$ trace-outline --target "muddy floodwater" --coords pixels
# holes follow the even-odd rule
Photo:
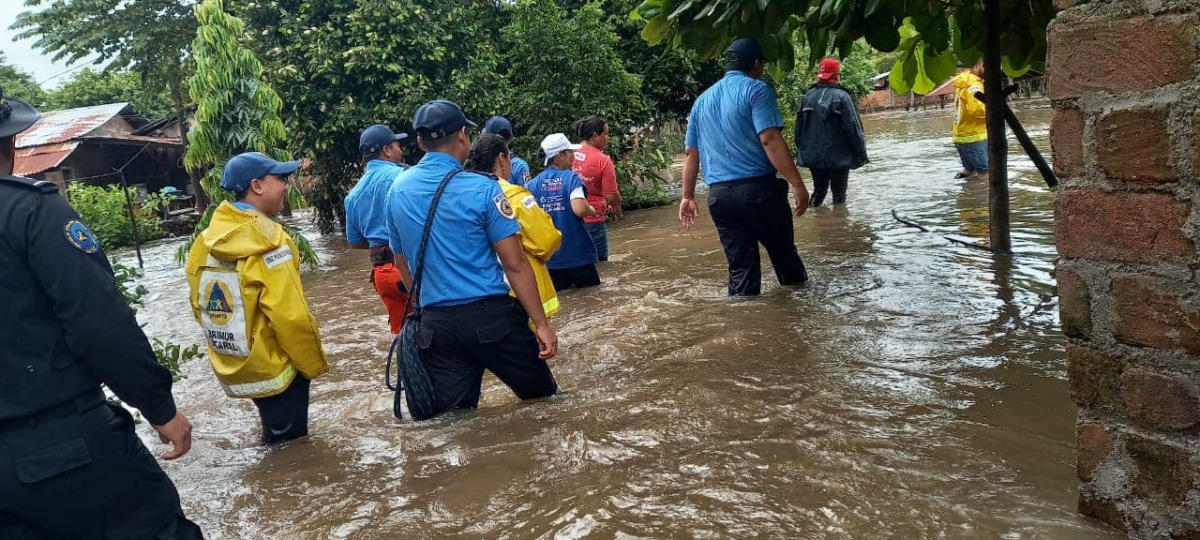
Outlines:
[[[1076,513],[1077,485],[1072,444],[1075,410],[1069,399],[1053,281],[1052,195],[1026,157],[1011,153],[1014,258],[1001,258],[945,239],[987,241],[987,185],[952,179],[959,162],[949,139],[950,110],[866,118],[871,164],[852,174],[847,206],[813,211],[795,220],[797,243],[812,276],[808,287],[779,288],[764,260],[764,295],[748,301],[725,298],[726,265],[706,207],[692,232],[680,228],[674,207],[632,212],[611,228],[612,262],[602,265],[603,287],[563,294],[563,311],[554,319],[562,349],[551,365],[563,393],[542,403],[522,404],[489,374],[479,409],[418,424],[394,420],[382,370],[388,337],[385,310],[368,283],[368,257],[337,236],[313,237],[323,265],[304,279],[333,370],[313,384],[310,437],[271,451],[256,446],[260,430],[252,403],[225,397],[204,358],[188,364],[176,391],[178,403],[195,424],[195,445],[188,457],[163,465],[178,485],[187,512],[212,539],[380,539],[899,538],[1105,539],[1115,534]],[[139,313],[149,336],[196,344],[202,336],[187,306],[184,273],[170,258],[177,242],[147,250],[148,305]],[[1047,150],[1049,109],[1035,104],[1017,108],[1035,141]],[[895,221],[893,211],[934,231],[925,233]]]

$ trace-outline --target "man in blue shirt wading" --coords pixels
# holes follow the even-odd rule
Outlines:
[[[726,51],[726,75],[698,98],[692,109],[686,135],[686,152],[683,171],[683,196],[678,215],[685,228],[691,228],[700,212],[694,198],[697,174],[701,168],[709,191],[708,205],[728,262],[729,270],[728,294],[732,296],[757,296],[761,289],[761,266],[758,244],[765,246],[781,285],[798,285],[807,281],[806,269],[795,247],[793,226],[787,200],[787,185],[792,184],[796,216],[803,215],[810,197],[781,133],[784,123],[773,91],[762,79],[765,57],[759,44],[752,39],[743,38],[734,42]],[[787,182],[776,177],[781,173]]]
[[[512,125],[506,118],[499,116],[494,116],[485,123],[483,133],[489,133],[499,135],[504,138],[507,143],[511,144],[514,137],[514,133]],[[511,155],[512,169],[509,178],[506,179],[509,183],[520,186],[525,186],[531,179],[531,171],[527,162],[514,154]]]
[[[438,100],[424,104],[413,117],[418,144],[427,153],[418,164],[402,172],[393,184],[388,199],[387,225],[390,244],[407,285],[416,274],[421,241],[435,192],[449,172],[460,171],[450,178],[434,215],[424,266],[419,302],[423,308],[418,343],[420,358],[430,375],[438,411],[477,407],[484,368],[491,371],[523,400],[545,397],[557,393],[557,387],[546,361],[557,353],[557,338],[543,310],[534,273],[525,256],[518,234],[520,228],[513,210],[495,179],[461,170],[471,148],[466,128],[475,126],[452,101]],[[510,284],[517,298],[509,297]]]
[[[407,138],[407,134],[395,134],[386,126],[377,124],[369,127],[360,134],[359,150],[366,164],[365,174],[345,198],[346,236],[352,247],[358,249],[369,249],[372,266],[371,282],[388,310],[391,334],[398,334],[402,326],[408,295],[391,251],[385,219],[387,196],[395,177],[408,166],[403,163],[403,151],[399,141]]]

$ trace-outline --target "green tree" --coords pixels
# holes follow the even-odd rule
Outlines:
[[[518,148],[529,151],[544,136],[554,132],[564,132],[573,137],[570,128],[575,121],[589,115],[597,115],[606,119],[614,131],[641,124],[647,119],[649,108],[641,93],[642,77],[628,72],[617,50],[618,35],[597,3],[588,3],[569,15],[552,0],[521,0],[514,6],[511,22],[502,30],[507,82],[512,91],[508,110],[512,120],[523,126],[529,136],[517,143]]]
[[[241,20],[225,12],[222,0],[207,0],[195,9],[199,25],[192,47],[196,70],[189,83],[192,98],[196,104],[196,126],[188,134],[190,150],[185,157],[185,166],[192,171],[206,171],[201,184],[213,200],[231,200],[231,196],[219,187],[224,164],[230,157],[244,152],[257,151],[280,160],[290,159],[290,154],[283,147],[286,129],[278,114],[283,105],[279,95],[262,80],[263,68],[253,52],[240,44],[245,31]],[[304,237],[292,231],[301,253],[301,260],[310,266],[316,266],[316,255]],[[289,186],[289,199],[295,206],[303,203],[296,186]],[[197,226],[197,231],[206,228],[212,212],[211,208]]]
[[[46,109],[47,94],[30,74],[8,63],[3,51],[0,51],[0,85],[8,96],[12,96],[28,103],[38,109]]]
[[[138,113],[153,119],[160,118],[171,115],[174,109],[169,93],[162,87],[146,87],[140,74],[130,71],[94,71],[89,68],[84,68],[61,86],[49,94],[49,107],[56,110],[121,102],[131,102]]]
[[[165,88],[171,96],[175,116],[186,118],[185,81],[189,72],[187,57],[188,46],[196,31],[196,20],[191,11],[197,0],[25,0],[25,6],[31,9],[18,15],[11,29],[20,30],[17,39],[36,38],[35,47],[71,64],[94,56],[96,63],[111,61],[107,69],[114,70],[129,69],[139,74],[147,88]],[[202,210],[206,204],[197,175],[191,175],[198,208]],[[181,122],[187,153],[187,122]]]
[[[482,119],[499,112],[507,100],[503,66],[499,64],[497,36],[508,14],[502,4],[475,0],[364,2],[356,0],[277,0],[270,2],[238,3],[238,12],[251,28],[252,42],[270,68],[267,75],[285,100],[284,114],[293,148],[313,159],[310,169],[319,183],[305,194],[317,210],[321,231],[330,232],[343,217],[343,196],[362,172],[361,159],[357,150],[358,133],[367,125],[385,123],[397,130],[411,130],[411,117],[422,103],[437,98],[451,99],[460,104],[471,118]],[[410,160],[420,155],[412,138],[405,147]]]
[[[926,93],[954,74],[956,63],[972,65],[982,57],[985,36],[983,0],[815,0],[756,1],[750,0],[645,0],[633,14],[647,23],[641,35],[653,44],[663,42],[698,50],[704,59],[716,56],[737,36],[758,37],[777,75],[794,68],[794,49],[786,46],[797,31],[810,48],[809,65],[833,49],[848,57],[855,41],[864,38],[873,48],[885,52],[899,51],[900,55],[891,71],[890,84],[899,92],[913,91]],[[1031,68],[1044,68],[1047,26],[1056,12],[1051,0],[998,0],[999,42],[1004,72],[1016,78]]]

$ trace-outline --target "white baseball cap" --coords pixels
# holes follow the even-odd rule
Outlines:
[[[554,133],[544,138],[540,145],[543,152],[546,156],[544,166],[548,166],[552,159],[561,152],[569,150],[578,150],[583,146],[579,144],[571,144],[567,136],[561,133]]]

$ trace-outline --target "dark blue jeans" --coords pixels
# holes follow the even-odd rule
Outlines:
[[[970,172],[987,172],[989,169],[988,142],[986,140],[978,142],[963,144],[956,143],[955,145],[963,165],[964,169]]]
[[[591,237],[595,245],[598,255],[599,261],[607,261],[609,257],[609,250],[607,228],[607,224],[603,222],[599,223],[586,223],[585,221],[584,225]]]

